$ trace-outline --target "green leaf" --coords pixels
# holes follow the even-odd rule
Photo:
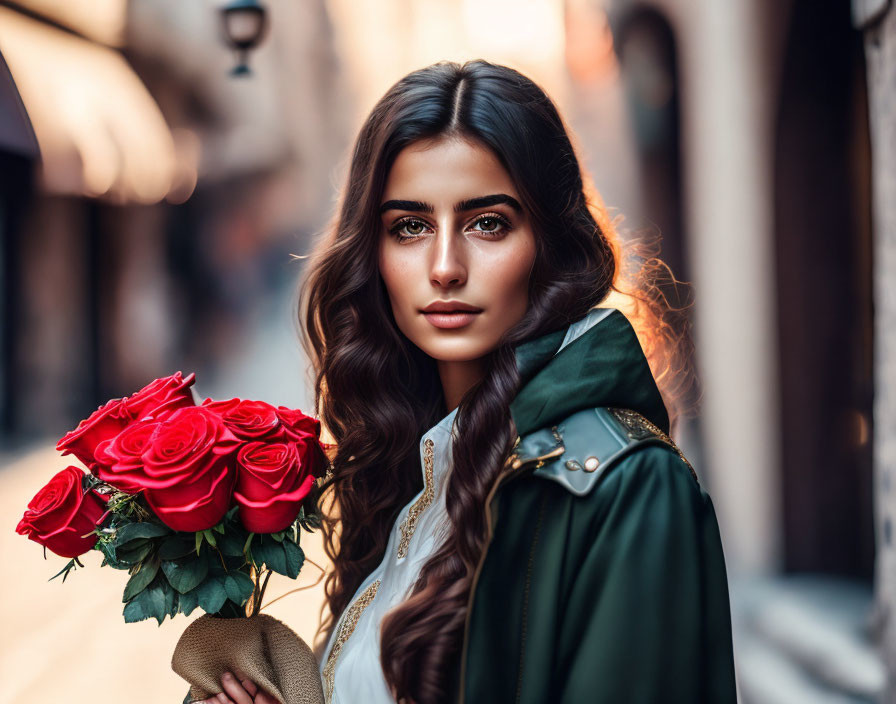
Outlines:
[[[72,569],[75,569],[75,559],[71,559],[65,566],[62,570],[52,577],[47,580],[51,581],[63,574],[63,584],[68,574]]]
[[[129,579],[124,590],[122,601],[127,602],[132,599],[150,584],[158,572],[159,568],[159,560],[156,558],[142,563],[136,572]]]
[[[195,552],[193,543],[187,539],[179,535],[173,535],[164,539],[159,548],[159,557],[163,560],[172,560],[187,556]]]
[[[204,532],[200,531],[195,533],[195,550],[198,555],[199,553],[203,538],[203,533]]]
[[[96,549],[100,551],[113,567],[118,560],[115,559],[115,546],[110,542],[106,542],[102,540],[98,540],[96,543]]]
[[[213,527],[213,530],[221,534],[225,534],[225,529],[222,522]]]
[[[165,560],[161,563],[161,567],[168,581],[177,592],[184,593],[191,591],[204,581],[208,574],[208,564],[204,558],[196,557],[189,557],[174,561]]]
[[[252,553],[256,565],[264,564],[270,569],[280,574],[287,575],[287,556],[282,543],[260,542],[254,546]]]
[[[282,542],[284,537],[283,532],[280,532],[276,533],[270,534],[271,539],[272,538],[279,543],[280,542]]]
[[[303,565],[305,558],[304,552],[298,544],[288,540],[283,542],[283,547],[285,551],[287,561],[286,570],[286,575],[293,579],[297,578]]]
[[[202,531],[205,538],[212,546],[216,546],[216,538],[213,531],[210,529],[206,529]]]
[[[229,532],[219,536],[217,547],[224,555],[232,557],[241,557],[244,555],[243,542],[241,538]]]
[[[179,595],[174,589],[165,589],[167,615],[173,617],[179,612]]]
[[[121,545],[138,538],[153,538],[168,534],[172,532],[168,527],[162,524],[150,521],[128,523],[117,530],[115,538],[117,543]]]
[[[224,579],[224,587],[228,598],[232,601],[239,605],[243,605],[248,598],[252,595],[255,586],[253,580],[246,574],[242,572],[230,572]]]
[[[188,616],[199,605],[198,600],[198,588],[186,593],[178,595],[178,610],[182,613]]]
[[[198,606],[202,608],[206,613],[213,614],[218,612],[227,600],[227,594],[224,588],[223,580],[218,577],[214,577],[210,576],[195,590]]]
[[[118,562],[133,565],[139,563],[147,557],[153,549],[153,542],[148,541],[133,550],[128,545],[128,549],[116,549],[116,558]]]
[[[160,625],[168,613],[170,595],[166,599],[165,588],[160,581],[156,580],[149,586],[143,590],[125,605],[123,612],[126,623],[135,622],[155,617]]]
[[[115,546],[116,552],[135,552],[144,546],[151,543],[151,540],[147,538],[138,538],[122,542],[114,539],[112,542]]]
[[[255,533],[250,532],[243,547],[243,553],[246,553],[249,549],[250,544],[252,540],[255,535]]]

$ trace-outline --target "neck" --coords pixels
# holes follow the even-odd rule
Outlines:
[[[484,359],[476,359],[462,362],[452,361],[437,361],[437,367],[443,389],[447,412],[453,411],[459,404],[465,393],[482,379],[485,373]]]

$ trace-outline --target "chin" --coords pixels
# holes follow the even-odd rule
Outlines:
[[[449,362],[466,362],[480,359],[486,355],[494,349],[494,345],[485,344],[462,340],[456,340],[449,344],[420,345],[421,349],[431,357],[438,361]]]

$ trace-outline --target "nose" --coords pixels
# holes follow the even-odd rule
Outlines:
[[[467,280],[467,270],[464,253],[450,230],[444,227],[436,238],[432,252],[432,258],[430,268],[430,280],[433,285],[441,287],[453,287],[461,285]]]

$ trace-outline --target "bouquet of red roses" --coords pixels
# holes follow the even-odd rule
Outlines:
[[[310,687],[314,699],[320,686],[316,663],[307,645],[276,619],[258,613],[271,571],[296,579],[304,563],[299,527],[310,532],[320,526],[317,490],[329,464],[320,442],[320,422],[300,411],[251,400],[204,401],[197,405],[191,388],[196,376],[178,373],[156,380],[129,397],[107,401],[58,442],[57,449],[77,457],[89,471],[70,465],[55,475],[30,503],[15,530],[70,561],[53,579],[83,565],[78,558],[93,548],[103,553],[103,564],[130,573],[123,595],[126,622],[190,613],[198,607],[207,614],[189,626],[174,653],[173,668],[193,685],[192,696],[200,699],[219,691],[218,678],[225,669],[238,668],[284,702],[296,701],[283,689]],[[282,672],[281,664],[262,657],[276,639],[296,639],[303,671]],[[241,650],[231,652],[224,642],[238,632]]]

